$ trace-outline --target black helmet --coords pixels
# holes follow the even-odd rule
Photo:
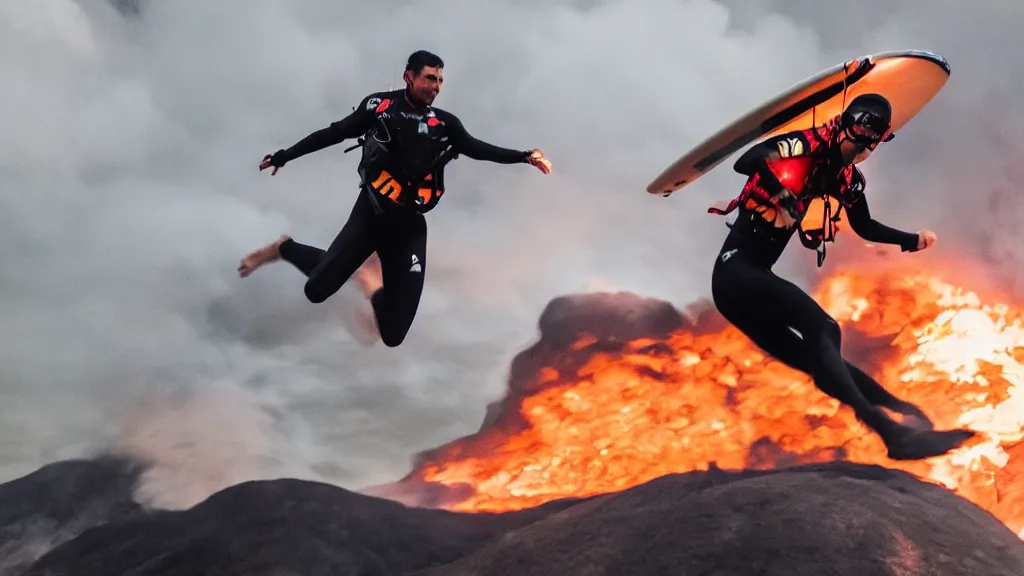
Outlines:
[[[880,142],[887,142],[893,139],[894,135],[890,130],[891,126],[891,106],[888,100],[879,94],[870,93],[860,95],[853,99],[841,115],[840,124],[843,133],[853,142],[872,148]]]

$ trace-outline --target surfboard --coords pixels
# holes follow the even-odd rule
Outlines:
[[[928,104],[947,82],[950,75],[950,66],[943,57],[929,51],[903,50],[883,52],[853,59],[821,71],[789,87],[713,134],[683,155],[654,179],[645,189],[651,194],[666,196],[694,182],[737,151],[759,140],[790,131],[807,129],[825,123],[840,113],[853,98],[864,93],[878,93],[889,99],[892,109],[892,128],[894,133],[904,126]]]

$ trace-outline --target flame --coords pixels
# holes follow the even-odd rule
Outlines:
[[[937,274],[919,271],[897,273],[878,271],[842,271],[827,278],[814,293],[816,298],[843,326],[845,347],[851,339],[875,344],[864,368],[896,395],[920,405],[940,428],[967,427],[979,432],[979,439],[945,456],[917,462],[890,461],[880,440],[854,418],[851,411],[817,390],[809,378],[766,356],[733,327],[711,333],[676,332],[664,339],[640,339],[618,347],[599,347],[580,365],[538,370],[517,408],[524,425],[514,431],[493,427],[439,450],[410,475],[422,482],[473,487],[469,497],[448,507],[466,511],[500,511],[534,506],[557,498],[592,495],[625,489],[663,475],[718,467],[727,469],[760,468],[840,459],[901,469],[942,485],[986,509],[1024,538],[1024,487],[1014,488],[1014,479],[1024,471],[1024,397],[1020,386],[1024,373],[1024,329],[1021,311],[1006,304],[984,304],[978,294],[945,281]],[[595,339],[582,338],[573,348],[586,349]]]

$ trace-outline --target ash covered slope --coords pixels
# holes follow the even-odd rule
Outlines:
[[[293,479],[245,482],[220,491],[189,510],[153,512],[93,528],[42,556],[25,574],[39,575],[130,574],[136,576],[182,574],[230,575],[269,574],[301,574],[305,576],[324,574],[403,574],[456,560],[502,536],[571,505],[571,501],[554,502],[536,509],[501,515],[470,515],[437,510],[408,508],[396,502],[358,494],[329,484]]]
[[[0,575],[6,576],[20,573],[42,553],[76,536],[85,530],[111,521],[143,515],[143,510],[132,498],[132,491],[137,481],[140,467],[119,458],[102,457],[92,460],[70,460],[53,463],[23,477],[0,485]]]
[[[229,488],[187,511],[152,514],[113,522],[88,531],[43,556],[27,574],[37,575],[104,574],[163,575],[334,574],[446,576],[572,574],[728,574],[956,576],[1018,576],[1024,572],[1024,543],[986,511],[939,487],[881,467],[836,463],[770,471],[688,473],[663,477],[620,493],[573,501],[561,501],[524,512],[474,515],[413,508],[319,483],[294,480],[249,482]]]
[[[689,574],[817,576],[1008,576],[1024,574],[1024,543],[988,512],[938,486],[920,481],[908,474],[875,466],[835,463],[759,472],[689,474],[666,476],[618,494],[595,499],[522,530],[457,563],[425,574],[431,576],[587,574]]]

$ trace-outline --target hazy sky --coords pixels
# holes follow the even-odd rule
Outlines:
[[[951,60],[952,80],[932,105],[866,166],[873,211],[894,226],[937,229],[943,254],[986,253],[1012,276],[1024,258],[1014,183],[1024,181],[1024,109],[1019,24],[1024,6],[1015,0],[858,2],[766,1],[753,13],[747,0],[474,1],[362,2],[259,0],[140,2],[139,14],[125,17],[104,0],[0,2],[0,304],[1,474],[7,480],[54,459],[87,454],[112,443],[158,460],[147,494],[163,505],[186,505],[227,483],[282,474],[321,477],[353,488],[397,478],[409,470],[409,455],[476,430],[487,403],[501,396],[509,358],[534,338],[537,316],[552,297],[597,285],[630,290],[683,305],[708,293],[711,261],[725,234],[725,219],[705,214],[708,203],[736,195],[742,180],[725,166],[669,200],[647,195],[643,188],[664,166],[731,118],[805,76],[854,56],[902,47],[933,50]],[[401,349],[361,349],[342,327],[354,296],[348,287],[325,305],[309,305],[302,293],[303,276],[282,262],[241,281],[234,271],[240,256],[282,234],[325,247],[347,218],[356,190],[357,152],[341,156],[345,144],[293,162],[274,177],[256,170],[260,158],[343,116],[366,94],[398,85],[405,56],[422,47],[446,60],[446,84],[436,104],[458,115],[474,135],[502,146],[543,149],[554,163],[554,174],[460,159],[448,168],[448,195],[429,217],[428,274],[420,315]],[[794,246],[780,271],[808,270],[814,255]]]

